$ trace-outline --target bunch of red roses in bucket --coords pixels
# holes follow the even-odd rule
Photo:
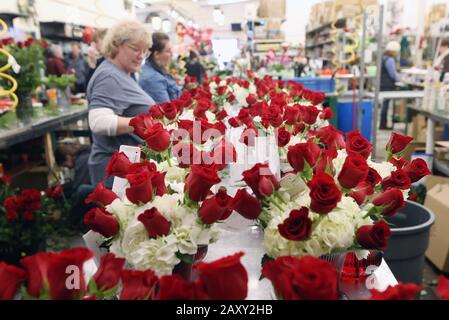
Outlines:
[[[193,164],[187,169],[173,168],[170,170],[182,170],[181,181],[173,180],[167,187],[166,182],[166,175],[171,173],[159,171],[160,165],[146,160],[132,164],[125,154],[116,152],[107,167],[107,174],[124,179],[127,183],[122,200],[112,191],[105,188],[103,183],[99,184],[91,195],[86,199],[86,203],[95,203],[99,206],[91,210],[85,215],[84,222],[92,230],[102,235],[109,250],[118,256],[124,258],[133,268],[141,270],[150,268],[159,276],[171,274],[180,262],[192,263],[195,255],[204,247],[217,240],[218,232],[215,226],[216,222],[225,220],[230,216],[236,205],[234,199],[228,195],[225,188],[219,188],[215,193],[210,190],[221,181],[218,175],[218,167],[214,164]]]
[[[58,186],[43,193],[35,189],[12,190],[8,185],[3,185],[5,192],[3,201],[0,207],[0,235],[1,257],[13,263],[17,263],[19,258],[24,255],[33,253],[45,249],[45,239],[56,230],[57,222],[61,221],[70,206],[64,197],[62,187]]]
[[[277,298],[287,300],[335,300],[339,299],[338,286],[338,273],[335,267],[330,263],[311,256],[297,257],[286,256],[288,257],[280,257],[274,260],[266,262],[263,266],[262,272],[263,276],[270,280],[274,288]],[[419,294],[424,288],[413,283],[401,284],[393,286],[389,286],[386,290],[382,291],[371,289],[367,299],[372,300],[415,300],[420,298]],[[440,275],[438,284],[434,290],[438,299],[449,300],[449,280]]]
[[[144,270],[130,270],[124,269],[125,259],[117,257],[110,253],[102,256],[100,265],[96,271],[92,264],[93,253],[85,248],[74,248],[58,253],[40,253],[24,258],[20,261],[23,269],[15,266],[0,262],[0,300],[21,299],[64,300],[80,299],[85,300],[106,299],[137,300],[241,300],[246,298],[248,278],[247,271],[241,263],[242,252],[208,263],[200,263],[195,266],[197,270],[197,279],[189,282],[178,275],[170,275],[159,277],[150,269]]]
[[[243,179],[253,192],[256,198],[250,197],[243,188],[239,193],[253,203],[260,202],[253,206],[260,214],[258,218],[261,225],[264,229],[264,247],[269,257],[313,255],[317,257],[332,253],[356,250],[357,256],[366,257],[371,249],[382,250],[386,248],[391,231],[384,218],[394,216],[404,205],[411,185],[430,173],[425,160],[417,159],[409,163],[400,156],[412,138],[393,133],[387,146],[388,158],[385,162],[377,163],[370,160],[372,145],[357,131],[349,133],[345,142],[342,133],[331,126],[308,132],[305,137],[307,141],[288,148],[287,158],[293,170],[284,174],[279,182],[272,173],[267,164],[258,164],[243,173]]]

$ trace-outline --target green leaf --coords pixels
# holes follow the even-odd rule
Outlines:
[[[262,268],[264,264],[270,261],[273,261],[276,260],[266,254],[262,257],[261,262],[261,263]],[[262,274],[261,275],[259,279],[259,280],[263,280],[264,278]]]
[[[183,262],[187,263],[188,264],[193,264],[194,262],[193,256],[188,254],[183,254],[178,251],[175,255],[179,259]]]

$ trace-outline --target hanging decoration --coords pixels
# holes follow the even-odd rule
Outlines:
[[[210,44],[211,42],[211,37],[213,33],[213,29],[209,28],[208,29],[204,28],[196,28],[193,26],[185,26],[182,22],[178,22],[176,26],[176,33],[178,37],[180,42],[184,42],[185,41],[185,37],[186,35],[190,37],[194,42],[195,47],[199,47],[201,43],[205,43]]]
[[[7,63],[0,67],[0,77],[5,79],[11,83],[11,88],[7,89],[0,89],[0,98],[5,97],[12,99],[12,104],[8,110],[14,110],[18,104],[18,98],[15,92],[17,88],[17,83],[16,79],[9,75],[3,72],[11,68],[17,73],[20,69],[20,68],[12,55],[4,48],[0,48],[0,54],[1,54],[7,57]],[[7,24],[0,18],[0,28],[1,26],[0,34],[0,38],[7,34],[8,30]]]

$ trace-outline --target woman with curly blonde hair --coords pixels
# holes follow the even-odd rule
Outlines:
[[[93,141],[92,148],[88,163],[92,184],[96,185],[104,179],[106,167],[115,150],[119,150],[120,145],[136,145],[141,144],[142,140],[132,133],[134,129],[128,125],[132,117],[148,112],[150,107],[154,104],[154,100],[143,91],[135,80],[133,74],[139,71],[143,62],[147,58],[151,44],[151,35],[140,22],[131,20],[120,22],[108,30],[103,41],[102,53],[106,59],[97,69],[89,82],[87,90],[87,96],[89,107],[89,125],[92,132]],[[107,188],[112,186],[112,180],[108,179],[106,183]]]

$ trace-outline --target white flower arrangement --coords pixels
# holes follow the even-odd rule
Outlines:
[[[120,232],[112,241],[110,251],[120,257],[124,257],[132,267],[138,270],[152,269],[159,276],[171,274],[175,266],[181,261],[178,257],[178,253],[192,255],[196,253],[199,246],[210,244],[218,239],[218,230],[212,225],[207,225],[201,222],[195,209],[180,205],[182,198],[182,193],[175,193],[156,197],[150,202],[142,206],[134,205],[126,199],[122,200],[117,199],[105,208],[119,220],[120,226]],[[156,207],[160,213],[171,223],[169,235],[161,236],[154,239],[149,238],[145,227],[137,218],[143,211]]]

